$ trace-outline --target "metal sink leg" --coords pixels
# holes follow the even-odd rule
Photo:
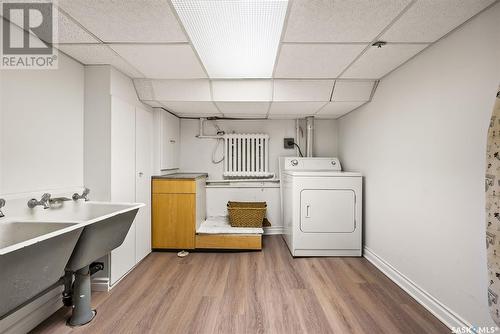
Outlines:
[[[73,307],[72,317],[67,321],[70,326],[80,326],[89,323],[96,316],[96,311],[91,309],[91,275],[89,266],[85,266],[84,268],[80,269],[75,272],[75,278],[72,295]]]

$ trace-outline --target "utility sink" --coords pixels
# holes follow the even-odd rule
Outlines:
[[[78,227],[78,223],[31,222],[21,221],[0,222],[0,269],[0,318],[25,303],[38,294],[49,288],[59,280],[84,227]]]
[[[65,202],[57,207],[46,209],[39,207],[33,209],[20,209],[16,216],[0,218],[0,278],[0,319],[1,319],[60,281],[66,271],[74,272],[87,267],[94,261],[107,254],[112,250],[122,244],[138,211],[144,204],[130,203],[87,202],[81,200]]]
[[[0,224],[0,248],[4,252],[8,251],[5,248],[40,237],[44,236],[70,226],[77,224],[78,223],[66,223],[44,222],[22,221],[12,221]]]

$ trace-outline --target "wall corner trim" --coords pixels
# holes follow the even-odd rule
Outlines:
[[[464,327],[471,328],[472,326],[448,307],[442,303],[436,298],[408,278],[400,272],[389,263],[379,256],[369,248],[365,246],[363,256],[365,258],[390,279],[406,292],[420,304],[435,316],[449,328],[456,327]]]

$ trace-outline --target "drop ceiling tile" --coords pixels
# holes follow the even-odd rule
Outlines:
[[[362,51],[367,45],[326,44],[283,44],[280,52],[274,77],[277,78],[334,78],[338,76]]]
[[[342,76],[342,78],[349,78],[378,79],[396,68],[410,58],[415,55],[429,45],[427,44],[388,44],[381,48],[370,47],[367,52],[362,55],[354,64],[350,66]]]
[[[223,115],[218,111],[213,102],[182,102],[164,101],[160,101],[164,108],[180,116],[187,117],[202,117],[219,116]]]
[[[218,108],[225,116],[230,117],[234,116],[247,117],[266,117],[269,107],[269,102],[215,102]]]
[[[419,0],[397,21],[384,33],[381,39],[385,41],[396,42],[433,42],[446,34],[494,2],[494,0]]]
[[[155,42],[159,43],[164,42],[186,42],[187,38],[174,14],[170,8],[168,0],[122,0],[118,1],[100,0],[58,0],[59,7],[69,14],[100,39],[106,42],[135,42],[140,43]]]
[[[375,81],[359,81],[341,80],[337,80],[333,92],[332,97],[332,101],[368,101],[372,92]]]
[[[272,117],[290,117],[297,118],[297,116],[312,116],[327,103],[325,102],[273,102],[270,107],[269,116]]]
[[[234,102],[239,101],[261,101],[266,102],[272,100],[272,94],[273,86],[272,80],[213,80],[212,83],[213,101],[220,101]]]
[[[58,43],[100,43],[100,41],[95,38],[80,26],[60,11],[58,14]]]
[[[63,44],[58,46],[59,50],[65,53],[86,65],[100,65],[107,64],[111,65],[132,78],[143,78],[142,74],[116,54],[112,49],[105,45],[101,44]]]
[[[285,42],[370,42],[409,4],[410,0],[338,0],[294,0],[291,7],[284,39]]]
[[[210,89],[210,84],[209,80],[200,79],[198,80],[152,80],[153,91],[156,100],[167,101],[212,101]]]
[[[204,70],[191,46],[187,44],[164,45],[140,44],[110,44],[110,47],[145,75],[146,77],[154,79],[180,79],[203,78],[207,77]]]
[[[367,102],[330,102],[323,107],[315,116],[319,118],[337,118],[357,108]]]
[[[291,101],[329,101],[333,86],[334,80],[278,80],[274,80],[274,88],[273,101],[284,101],[282,102]]]

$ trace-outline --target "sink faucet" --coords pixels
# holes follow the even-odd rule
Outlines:
[[[44,193],[46,194],[43,194],[40,200],[41,201],[39,201],[35,199],[34,198],[29,200],[27,204],[29,208],[33,209],[34,208],[39,205],[44,207],[44,209],[48,209],[50,206],[50,199],[51,195],[48,193]]]
[[[74,201],[75,200],[76,201],[80,199],[84,199],[85,201],[89,201],[88,194],[90,193],[90,189],[86,188],[85,187],[81,195],[77,194],[79,193],[74,193],[72,197]]]
[[[5,199],[1,199],[0,197],[0,218],[4,217],[5,216],[2,211],[1,209],[4,207],[6,202]]]

